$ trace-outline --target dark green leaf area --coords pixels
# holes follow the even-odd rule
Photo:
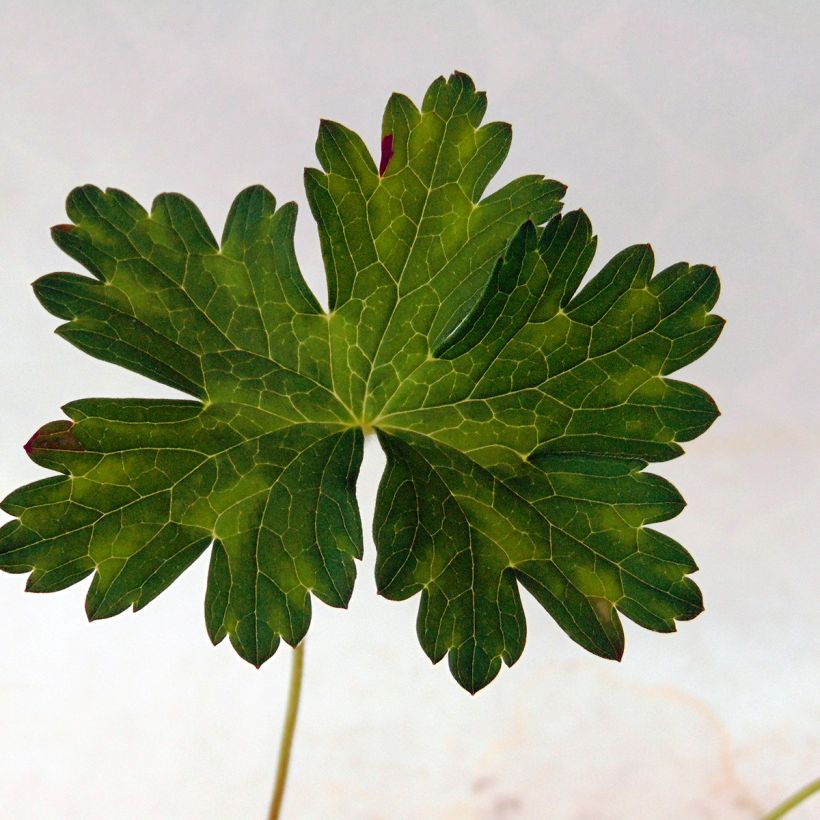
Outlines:
[[[34,283],[39,301],[63,321],[56,332],[81,350],[181,391],[192,400],[87,399],[65,406],[66,418],[42,426],[25,447],[35,462],[59,474],[12,492],[2,507],[16,519],[0,530],[0,569],[30,573],[28,589],[51,592],[93,575],[86,604],[90,618],[102,618],[149,603],[205,551],[211,554],[204,615],[213,642],[228,636],[240,655],[258,666],[272,655],[281,639],[296,645],[308,630],[312,597],[341,608],[350,598],[363,541],[355,491],[364,435],[375,430],[387,456],[374,519],[378,589],[388,599],[419,597],[418,636],[434,663],[448,656],[452,674],[473,693],[521,655],[526,638],[522,588],[582,647],[605,658],[621,658],[625,638],[619,616],[664,633],[702,610],[699,590],[687,576],[697,568],[684,548],[650,526],[678,514],[684,503],[670,483],[644,471],[649,463],[674,458],[715,420],[718,408],[703,390],[669,376],[710,349],[724,322],[710,312],[720,289],[714,268],[680,263],[656,273],[650,246],[632,245],[590,276],[597,243],[584,212],[560,213],[563,184],[532,174],[491,186],[510,148],[510,125],[484,121],[486,98],[463,73],[433,81],[420,107],[400,93],[389,98],[382,124],[383,156],[378,164],[361,137],[338,123],[322,121],[315,147],[320,167],[305,170],[306,194],[317,228],[328,283],[329,309],[325,311],[305,283],[294,252],[295,204],[280,205],[261,185],[241,191],[230,209],[220,243],[193,202],[178,194],[161,194],[148,211],[123,191],[82,186],[67,198],[68,224],[54,228],[54,241],[88,273],[53,272]]]
[[[30,571],[29,591],[56,591],[94,572],[86,604],[89,618],[111,617],[132,605],[137,610],[153,599],[213,543],[206,604],[207,626],[214,642],[228,634],[240,655],[258,666],[275,651],[280,636],[293,645],[305,635],[310,618],[310,592],[333,606],[347,605],[355,578],[354,559],[361,556],[361,528],[353,490],[361,456],[362,436],[358,430],[318,424],[295,424],[264,432],[244,418],[244,409],[224,404],[204,408],[196,402],[125,400],[84,400],[63,408],[71,420],[69,433],[56,434],[45,428],[30,443],[30,454],[38,463],[67,475],[34,483],[8,496],[3,509],[20,518],[2,529],[0,565],[9,571]]]
[[[685,575],[697,569],[688,554],[670,538],[644,526],[676,515],[684,505],[677,491],[664,479],[640,471],[645,463],[586,456],[556,456],[525,463],[515,471],[488,470],[454,448],[407,432],[380,435],[389,460],[377,500],[375,537],[380,548],[376,574],[381,594],[399,600],[421,592],[418,629],[423,648],[435,662],[449,651],[450,667],[462,686],[473,692],[487,684],[498,672],[502,661],[512,665],[523,649],[526,629],[517,586],[520,582],[578,644],[603,657],[620,659],[623,651],[623,633],[616,610],[651,630],[674,631],[674,620],[692,618],[702,610],[699,590]]]
[[[718,280],[713,267],[676,265],[652,277],[653,255],[649,246],[635,246],[617,255],[578,294],[567,293],[566,282],[577,284],[588,268],[595,243],[587,217],[579,211],[553,219],[542,231],[527,222],[514,238],[505,258],[498,262],[480,300],[452,335],[439,344],[438,355],[410,374],[382,412],[382,424],[424,432],[434,428],[436,437],[484,463],[519,460],[534,454],[577,453],[661,461],[681,454],[680,442],[697,437],[716,419],[717,407],[701,389],[665,376],[696,358],[717,339],[723,320],[708,313],[718,295]]]

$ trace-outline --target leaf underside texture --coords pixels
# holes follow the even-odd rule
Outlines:
[[[334,122],[322,121],[316,146],[320,168],[305,170],[306,194],[318,228],[328,284],[329,310],[325,311],[304,282],[294,252],[295,203],[280,205],[259,185],[238,194],[218,243],[195,204],[177,193],[158,196],[149,212],[123,191],[82,186],[67,198],[68,224],[53,228],[53,240],[91,275],[52,272],[33,285],[42,305],[65,322],[56,331],[79,349],[184,392],[191,400],[85,399],[64,406],[65,418],[42,426],[25,447],[34,461],[58,473],[10,493],[2,508],[16,518],[0,529],[0,569],[29,573],[28,590],[55,591],[92,576],[85,607],[91,619],[145,606],[204,552],[211,551],[205,610],[208,633],[215,644],[228,635],[238,654],[258,667],[275,652],[280,640],[296,646],[309,628],[312,596],[336,608],[349,602],[363,540],[355,490],[365,433],[375,430],[387,456],[373,524],[379,592],[390,600],[419,596],[418,637],[434,663],[446,656],[457,682],[474,693],[519,658],[526,638],[521,588],[535,598],[575,642],[601,657],[620,659],[625,644],[619,613],[649,629],[666,632],[702,611],[701,593],[688,576],[697,567],[682,545],[648,526],[675,516],[685,503],[673,486],[644,467],[682,454],[681,443],[700,435],[719,413],[706,392],[668,376],[700,356],[716,341],[724,322],[709,312],[718,297],[719,280],[713,267],[680,263],[656,273],[649,245],[624,249],[581,286],[594,257],[596,239],[582,210],[560,215],[564,185],[533,174],[485,192],[508,153],[512,129],[503,123],[482,124],[487,101],[466,74],[433,82],[420,107],[395,93],[384,111],[380,167],[358,135]]]

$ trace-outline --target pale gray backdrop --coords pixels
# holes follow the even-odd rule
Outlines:
[[[674,635],[657,636],[628,624],[628,650],[620,666],[586,655],[529,601],[529,642],[522,660],[474,699],[458,688],[444,666],[431,667],[414,638],[415,600],[400,605],[376,598],[371,536],[349,612],[317,606],[308,641],[305,693],[286,808],[289,818],[567,818],[591,820],[750,819],[820,771],[818,628],[818,260],[820,256],[820,13],[816,2],[664,2],[536,3],[0,2],[0,253],[3,397],[0,424],[0,494],[45,474],[25,458],[21,444],[67,400],[88,396],[171,396],[171,391],[79,353],[49,332],[58,323],[36,304],[28,283],[46,271],[78,268],[50,243],[47,228],[64,220],[63,199],[72,186],[87,182],[124,188],[146,204],[163,189],[183,191],[198,203],[218,234],[234,193],[255,181],[302,205],[297,244],[309,282],[325,298],[318,244],[301,185],[320,116],[344,121],[377,150],[382,106],[393,89],[419,98],[435,75],[464,69],[489,93],[489,117],[514,123],[515,142],[499,183],[523,172],[544,172],[569,184],[567,206],[586,208],[600,237],[598,262],[634,241],[652,241],[660,266],[682,259],[717,264],[725,286],[719,309],[729,324],[714,352],[681,374],[713,393],[725,414],[680,460],[663,466],[690,504],[666,529],[694,551],[708,611]],[[268,801],[289,663],[286,647],[258,673],[224,645],[211,648],[201,617],[207,562],[204,558],[145,611],[88,626],[83,611],[84,584],[50,596],[25,595],[23,576],[0,575],[0,816],[100,820],[111,818],[261,818]],[[358,490],[368,528],[383,457],[370,440]],[[794,817],[820,817],[820,801]]]

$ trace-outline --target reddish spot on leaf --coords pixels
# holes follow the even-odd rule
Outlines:
[[[60,224],[52,226],[51,230],[55,232],[67,233],[73,230],[75,226],[71,224]]]
[[[384,176],[388,165],[394,153],[393,148],[393,134],[387,134],[382,138],[381,147],[381,158],[379,168],[379,175]]]
[[[85,449],[73,432],[74,423],[68,420],[60,420],[47,423],[37,430],[34,434],[24,445],[25,452],[30,455],[36,450],[81,451]]]

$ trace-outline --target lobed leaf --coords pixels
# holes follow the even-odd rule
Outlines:
[[[669,482],[644,471],[648,463],[675,457],[718,416],[715,404],[701,389],[668,376],[706,352],[724,324],[710,312],[720,291],[716,272],[707,266],[674,265],[656,274],[650,246],[636,245],[618,254],[581,288],[595,255],[596,239],[583,211],[559,214],[564,185],[532,174],[485,193],[508,153],[512,130],[504,123],[483,124],[487,99],[464,74],[433,82],[420,107],[396,93],[386,107],[378,166],[361,138],[340,124],[322,121],[316,146],[320,169],[305,170],[306,194],[319,231],[331,305],[325,313],[303,279],[293,250],[296,204],[279,205],[261,185],[242,191],[232,205],[219,244],[195,205],[179,194],[162,194],[147,211],[123,191],[82,186],[67,198],[68,224],[52,229],[56,243],[91,274],[51,273],[33,285],[42,305],[65,321],[56,331],[81,350],[180,390],[194,400],[87,399],[65,405],[66,418],[42,426],[25,447],[35,462],[59,474],[14,491],[2,504],[15,519],[0,529],[0,569],[29,573],[28,590],[53,592],[93,575],[85,604],[92,619],[146,606],[204,552],[211,550],[205,622],[215,644],[228,635],[239,655],[258,666],[273,654],[282,639],[295,646],[308,631],[312,597],[341,608],[350,600],[363,541],[355,491],[364,434],[375,429],[388,458],[373,522],[379,593],[394,600],[420,595],[418,638],[433,663],[447,655],[456,681],[474,693],[522,654],[527,633],[519,590],[526,589],[579,645],[603,657],[620,659],[625,641],[619,613],[649,629],[666,632],[702,611],[700,592],[688,576],[697,568],[682,546],[649,526],[677,515],[684,502]]]

